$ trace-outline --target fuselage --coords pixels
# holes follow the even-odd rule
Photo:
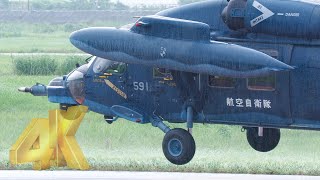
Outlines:
[[[227,1],[219,0],[213,0],[194,4],[164,11],[156,15],[189,20],[205,23],[210,26],[210,40],[215,41],[226,42],[254,49],[264,53],[295,68],[295,70],[275,72],[267,76],[247,78],[238,78],[186,72],[165,68],[153,67],[135,64],[114,63],[113,59],[105,60],[94,57],[86,66],[80,81],[83,85],[72,88],[82,92],[71,92],[73,98],[79,103],[88,106],[90,110],[107,116],[118,116],[112,110],[111,106],[129,104],[150,115],[156,115],[170,122],[186,122],[187,113],[186,109],[191,106],[194,110],[194,123],[213,123],[234,124],[246,126],[256,126],[290,128],[313,129],[320,129],[320,84],[317,79],[320,75],[320,40],[306,37],[295,37],[283,35],[275,35],[250,31],[246,32],[231,30],[220,16],[227,5]],[[164,56],[170,51],[164,47],[160,51],[160,56]],[[57,98],[51,102],[62,103]],[[69,76],[65,80],[68,85]],[[66,103],[73,101],[64,99]],[[293,16],[298,14],[288,14]],[[227,51],[224,53],[234,53]]]

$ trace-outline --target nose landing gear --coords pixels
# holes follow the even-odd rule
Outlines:
[[[188,163],[193,157],[195,153],[195,149],[196,149],[194,138],[192,136],[189,132],[185,130],[180,128],[175,128],[177,129],[173,129],[166,133],[166,134],[163,140],[162,146],[165,157],[172,163],[178,165],[182,165]]]
[[[168,131],[165,135],[162,145],[163,152],[166,158],[172,163],[178,165],[182,165],[186,164],[191,161],[194,156],[196,148],[195,141],[192,135],[193,121],[193,111],[192,107],[188,107],[187,110],[187,129],[189,130],[185,130],[180,128],[176,128]]]

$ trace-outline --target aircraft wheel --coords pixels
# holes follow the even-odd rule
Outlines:
[[[195,153],[195,149],[196,149],[194,138],[192,136],[189,132],[185,130],[180,128],[175,128],[177,129],[173,129],[166,133],[166,134],[163,140],[162,146],[165,157],[172,163],[178,165],[182,165],[186,164],[191,161]]]
[[[258,128],[256,127],[249,127],[251,128],[247,128],[247,140],[251,147],[257,151],[263,152],[267,152],[273,150],[278,144],[280,140],[280,129],[268,128],[263,128],[263,136],[259,136],[258,133]]]

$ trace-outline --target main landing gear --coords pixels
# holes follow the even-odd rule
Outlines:
[[[252,127],[248,127],[246,128],[247,132],[247,140],[251,147],[257,151],[263,152],[267,152],[273,150],[278,144],[280,140],[280,131],[281,130],[272,128]]]
[[[152,125],[161,129],[165,134],[162,145],[163,152],[166,158],[172,163],[178,165],[182,165],[186,164],[191,161],[194,156],[196,148],[195,142],[193,137],[192,136],[193,121],[192,123],[193,115],[193,111],[191,107],[190,107],[188,108],[187,109],[187,125],[188,131],[180,128],[171,129],[164,124],[160,119],[154,118],[152,121]]]

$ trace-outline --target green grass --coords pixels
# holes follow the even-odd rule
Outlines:
[[[93,23],[64,24],[38,24],[16,23],[0,23],[0,53],[38,53],[42,52],[61,53],[80,53],[81,51],[77,49],[70,43],[69,38],[70,35],[73,31],[88,27],[97,26],[102,26],[119,27],[125,24],[121,22],[95,22]]]
[[[19,53],[38,53],[42,52],[59,53],[66,53],[71,52],[69,53],[81,52],[72,46],[72,45],[69,41],[68,36],[60,37],[49,37],[43,36],[45,37],[19,37],[1,38],[0,41],[0,52],[3,53],[10,53],[14,52]]]
[[[189,164],[182,166],[178,166],[171,164],[167,161],[162,153],[162,149],[161,145],[164,134],[158,129],[153,127],[149,124],[145,125],[139,125],[121,119],[111,125],[104,122],[102,115],[90,112],[86,116],[77,133],[76,137],[86,156],[93,170],[162,171],[199,172],[269,174],[297,174],[320,175],[320,161],[318,161],[320,154],[319,148],[320,144],[319,132],[311,131],[282,130],[282,138],[278,146],[274,151],[267,153],[259,153],[250,148],[246,140],[245,133],[240,132],[240,127],[236,126],[208,125],[196,124],[194,128],[194,136],[197,146],[197,150],[194,158]],[[20,134],[31,120],[33,118],[47,117],[47,113],[49,109],[53,109],[59,107],[55,104],[49,103],[46,97],[34,97],[30,94],[18,93],[17,87],[32,85],[38,82],[46,84],[56,76],[17,76],[12,74],[11,65],[11,58],[3,55],[0,59],[0,127],[2,128],[0,132],[0,169],[32,169],[31,164],[20,165],[15,167],[11,167],[8,162],[9,157],[8,153],[11,146],[16,140]],[[183,127],[183,125],[170,124],[171,127]]]

